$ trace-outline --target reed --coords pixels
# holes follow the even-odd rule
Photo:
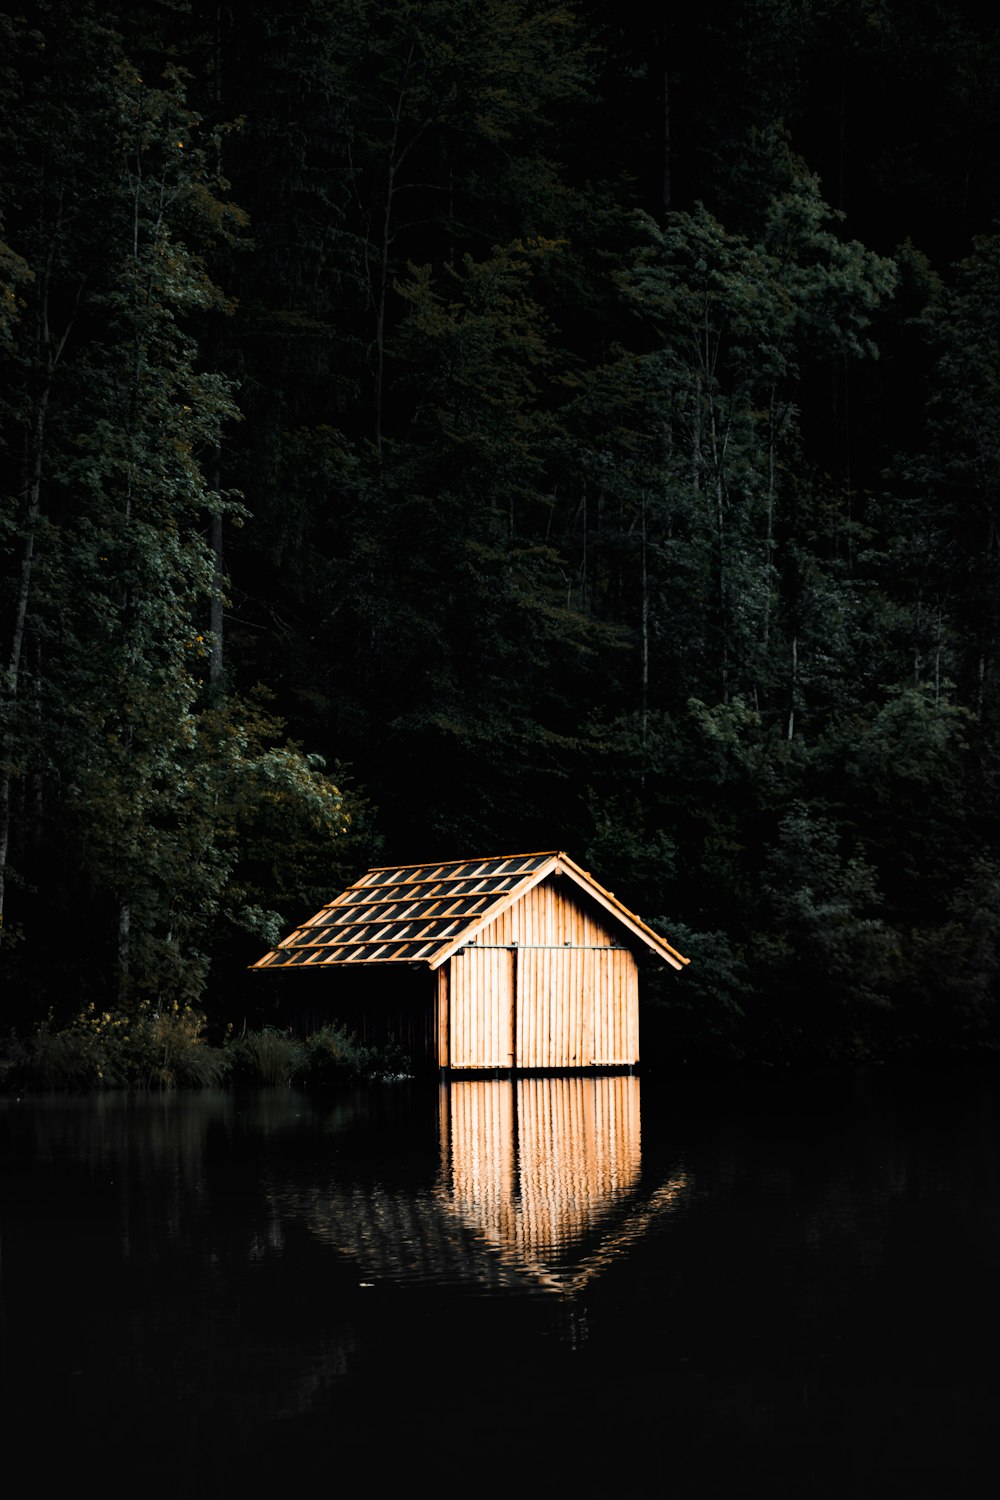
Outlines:
[[[130,1010],[99,1010],[91,1003],[63,1025],[57,1025],[51,1014],[23,1039],[12,1032],[4,1046],[0,1080],[6,1088],[78,1091],[103,1088],[168,1089],[179,1087],[203,1088],[221,1083],[228,1070],[228,1058],[223,1050],[209,1045],[205,1036],[205,1015],[180,1002],[162,1003],[142,1000]]]
[[[252,1086],[277,1086],[290,1084],[300,1071],[306,1051],[301,1041],[272,1026],[266,1026],[260,1030],[245,1032],[229,1042],[227,1049],[231,1065],[231,1075],[236,1082]]]
[[[341,1025],[326,1025],[303,1040],[272,1026],[227,1037],[223,1047],[210,1045],[205,1035],[206,1017],[189,1006],[142,1001],[130,1011],[100,1011],[88,1005],[66,1024],[57,1025],[50,1015],[23,1038],[12,1032],[0,1044],[0,1089],[7,1091],[83,1091],[113,1088],[151,1090],[216,1087],[228,1081],[243,1087],[301,1087],[321,1089],[353,1082],[368,1082],[410,1075],[411,1067],[405,1052],[395,1044],[379,1047],[361,1043]]]

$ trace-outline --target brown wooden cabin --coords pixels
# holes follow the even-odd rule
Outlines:
[[[639,1060],[637,956],[648,952],[679,971],[688,961],[564,853],[552,852],[372,869],[252,966],[256,969],[337,969],[332,989],[296,1012],[311,1025],[336,1016],[368,1041],[399,1040],[416,1060],[445,1069],[568,1069],[634,1066]]]

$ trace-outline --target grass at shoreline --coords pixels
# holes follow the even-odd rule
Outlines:
[[[397,1046],[374,1047],[360,1042],[342,1026],[329,1024],[301,1039],[271,1026],[235,1034],[229,1031],[219,1046],[208,1042],[206,1016],[189,1006],[176,1003],[157,1005],[144,1000],[130,1011],[100,1011],[91,1004],[66,1024],[56,1025],[50,1017],[24,1035],[12,1031],[0,1041],[0,1093],[46,1091],[86,1092],[111,1089],[159,1091],[183,1088],[290,1085],[323,1089],[345,1083],[409,1076],[411,1068],[405,1053]]]

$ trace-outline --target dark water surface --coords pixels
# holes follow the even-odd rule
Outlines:
[[[993,1486],[1000,1418],[1000,1072],[982,1069],[791,1076],[487,1081],[446,1085],[398,1084],[323,1100],[292,1094],[0,1099],[0,1358],[4,1468],[41,1489],[86,1477],[107,1493],[268,1494],[279,1488],[388,1494],[429,1483],[440,1493],[807,1497],[974,1496]]]

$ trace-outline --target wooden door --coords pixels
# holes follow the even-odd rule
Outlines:
[[[451,1068],[511,1068],[514,1064],[514,1036],[515,952],[507,948],[470,946],[457,952],[450,962],[450,982],[448,1038]]]
[[[525,1068],[572,1068],[599,1065],[631,1065],[638,1061],[637,974],[634,957],[624,949],[589,947],[525,947],[517,950],[516,1033],[517,1066]]]

